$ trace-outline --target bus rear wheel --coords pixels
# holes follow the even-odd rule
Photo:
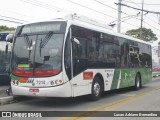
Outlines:
[[[98,100],[101,96],[102,88],[102,84],[99,78],[97,77],[95,77],[92,84],[92,89],[91,93],[90,98],[92,101]]]
[[[139,90],[141,87],[141,79],[139,74],[137,74],[135,78],[135,87],[134,85],[135,90]]]

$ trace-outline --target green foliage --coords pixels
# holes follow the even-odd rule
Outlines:
[[[154,40],[154,41],[158,39],[151,29],[143,28],[142,29],[142,39],[140,35],[141,28],[137,28],[139,29],[135,29],[129,30],[126,32],[127,34],[139,39],[141,39],[145,41],[150,41]]]
[[[14,31],[16,29],[13,27],[1,26],[0,27],[0,31]]]

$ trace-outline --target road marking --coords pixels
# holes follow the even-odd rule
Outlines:
[[[93,113],[91,114],[90,115],[88,111],[107,111],[111,110],[119,106],[121,106],[128,103],[129,102],[135,100],[139,98],[147,95],[151,93],[152,92],[159,90],[160,88],[154,88],[156,89],[148,90],[147,90],[141,93],[139,93],[134,96],[130,96],[116,101],[105,104],[94,108],[89,109],[85,111],[81,112],[77,114],[74,114],[69,117],[64,117],[57,119],[60,120],[85,120],[89,117],[92,117],[99,114],[99,113],[94,112],[96,113],[94,115]],[[76,116],[78,117],[73,117]]]

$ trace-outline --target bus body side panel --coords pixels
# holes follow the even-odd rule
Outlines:
[[[111,90],[116,89],[123,88],[131,86],[133,86],[135,82],[135,78],[136,72],[138,70],[134,69],[128,69],[122,68],[124,69],[115,69],[115,71],[112,83]]]
[[[77,96],[85,95],[87,94],[91,94],[92,84],[94,78],[96,74],[100,73],[102,75],[104,82],[104,91],[108,91],[110,90],[122,88],[134,86],[135,84],[135,78],[137,73],[140,72],[142,81],[142,84],[148,83],[151,79],[151,73],[149,68],[132,68],[128,69],[88,69],[76,76],[71,80],[71,82],[73,89],[74,97]],[[145,74],[148,73],[147,75]]]
[[[77,96],[85,95],[87,94],[91,94],[92,87],[92,83],[94,78],[96,75],[97,74],[101,74],[103,78],[104,82],[104,90],[106,91],[110,90],[112,82],[114,71],[114,69],[88,69],[83,72],[74,77],[71,81],[72,86],[74,95],[74,97]]]
[[[114,75],[112,83],[111,90],[116,89],[128,87],[136,85],[135,84],[135,78],[137,73],[140,73],[142,85],[147,83],[151,81],[152,80],[151,76],[152,72],[151,74],[151,69],[149,68],[131,68],[125,69],[125,68],[123,69],[115,69]]]
[[[148,83],[152,80],[152,73],[151,68],[141,68],[140,71],[141,75],[141,79],[142,85]]]

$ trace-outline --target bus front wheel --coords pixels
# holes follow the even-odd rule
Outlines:
[[[101,96],[102,88],[102,84],[99,78],[97,77],[95,77],[92,84],[92,89],[91,93],[90,98],[92,101],[98,100]]]

